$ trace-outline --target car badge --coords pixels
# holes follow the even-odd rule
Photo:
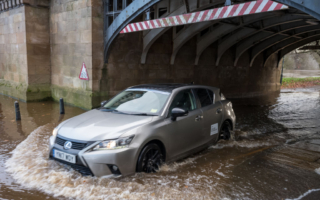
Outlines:
[[[68,141],[67,140],[64,144],[64,149],[67,150],[71,149],[72,145],[72,142]]]

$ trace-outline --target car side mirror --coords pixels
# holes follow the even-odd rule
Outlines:
[[[172,121],[176,121],[177,117],[187,116],[189,112],[188,111],[181,108],[173,108],[171,112],[171,119]]]
[[[101,102],[101,107],[102,107],[109,101],[107,100]]]

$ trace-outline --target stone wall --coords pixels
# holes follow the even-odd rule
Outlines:
[[[17,98],[26,100],[26,93],[28,82],[28,78],[26,38],[25,10],[24,6],[10,11],[0,13],[0,83],[1,93],[8,95],[17,97]]]
[[[156,41],[151,48],[147,56],[146,64],[140,64],[140,60],[142,51],[142,33],[121,34],[115,41],[111,48],[111,52],[107,66],[107,77],[110,97],[121,91],[127,87],[134,85],[148,83],[165,83],[169,82],[182,83],[194,83],[219,87],[229,98],[238,97],[244,97],[264,95],[280,90],[280,78],[281,68],[277,64],[277,59],[276,55],[268,61],[265,68],[262,55],[259,56],[252,67],[249,66],[249,53],[243,55],[235,68],[233,65],[233,53],[232,49],[225,53],[221,61],[219,66],[215,66],[217,44],[213,44],[205,50],[200,59],[199,65],[195,66],[194,62],[196,55],[196,42],[197,38],[195,37],[185,44],[178,53],[174,65],[170,65],[170,59],[172,51],[172,30],[169,30]]]
[[[25,5],[0,13],[0,93],[18,98],[24,101],[42,100],[51,97],[50,84],[50,58],[49,35],[49,8],[38,8]]]
[[[98,0],[57,0],[51,1],[50,26],[51,49],[52,87],[52,97],[55,99],[64,98],[66,102],[77,106],[90,109],[94,103],[95,106],[99,103],[101,94],[100,87],[101,71],[103,67],[103,28],[102,1]],[[89,81],[78,79],[83,62],[85,63],[90,79]]]
[[[90,109],[99,105],[101,100],[110,98],[129,86],[147,83],[193,83],[220,87],[228,97],[241,97],[262,95],[275,91],[279,91],[280,69],[277,65],[277,58],[270,59],[267,67],[263,67],[263,60],[262,56],[256,59],[253,67],[249,67],[249,54],[244,54],[235,68],[233,64],[233,50],[226,52],[219,66],[215,66],[217,44],[213,44],[205,50],[200,59],[199,65],[194,65],[196,50],[196,36],[182,47],[178,54],[174,65],[170,65],[170,59],[172,51],[172,29],[163,34],[151,47],[147,56],[146,64],[140,64],[143,42],[143,32],[118,35],[111,47],[108,63],[104,65],[103,32],[103,9],[102,0],[51,0],[24,0],[22,4],[6,11],[0,11],[0,93],[15,97],[25,101],[41,100],[52,97],[55,101],[63,97],[65,102],[86,109]],[[78,79],[83,62],[86,65],[89,77],[89,81]],[[142,16],[134,20],[142,21]]]
[[[51,74],[50,51],[50,39],[49,12],[48,8],[25,6],[26,30],[27,59],[28,73],[28,84],[27,99],[28,101],[39,100],[47,98],[51,98]]]

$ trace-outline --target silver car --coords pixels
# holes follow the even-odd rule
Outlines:
[[[53,134],[50,138],[50,158],[70,166],[84,175],[107,176],[111,178],[131,175],[137,172],[155,172],[163,162],[171,162],[202,150],[222,139],[230,139],[230,131],[234,129],[236,117],[232,107],[232,103],[223,96],[218,88],[206,86],[187,84],[147,84],[128,88],[110,100],[101,103],[101,107],[87,112],[63,122],[53,130]]]

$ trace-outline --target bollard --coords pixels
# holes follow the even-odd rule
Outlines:
[[[60,114],[65,114],[64,105],[64,103],[63,98],[60,98]]]
[[[15,101],[14,106],[15,104],[15,108],[16,120],[17,121],[21,120],[21,118],[19,106],[19,102],[17,101]]]

